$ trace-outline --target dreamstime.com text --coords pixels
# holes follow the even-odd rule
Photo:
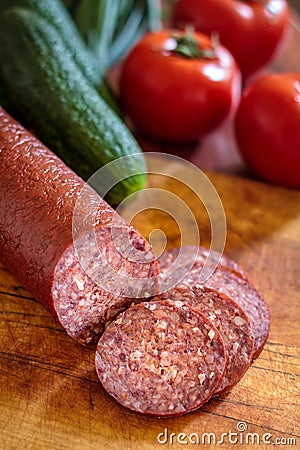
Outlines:
[[[297,445],[297,441],[295,437],[278,437],[269,432],[261,434],[254,432],[248,432],[248,424],[244,422],[237,422],[236,426],[236,430],[229,430],[226,432],[220,432],[219,434],[211,432],[198,433],[194,432],[188,434],[183,432],[175,433],[166,428],[157,435],[157,442],[162,445],[166,444],[173,445],[211,445],[224,445],[229,444],[234,445],[238,444],[247,446],[256,445],[260,445],[295,446]]]

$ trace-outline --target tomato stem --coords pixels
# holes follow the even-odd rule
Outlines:
[[[176,43],[176,47],[171,51],[174,53],[189,59],[196,58],[214,59],[216,56],[216,51],[219,45],[219,37],[217,33],[213,33],[211,37],[212,48],[201,48],[198,42],[194,36],[194,29],[190,27],[186,27],[185,34],[179,36],[173,35],[172,37]]]

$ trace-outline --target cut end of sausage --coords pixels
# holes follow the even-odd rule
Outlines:
[[[104,227],[98,228],[93,232],[80,237],[64,251],[56,266],[52,288],[52,293],[55,311],[59,321],[68,334],[83,345],[95,345],[106,327],[121,311],[158,293],[159,289],[159,267],[149,243],[137,232],[131,226],[123,227]],[[124,245],[120,244],[124,237]]]
[[[159,300],[135,305],[124,312],[113,322],[106,329],[98,343],[96,354],[96,368],[98,376],[104,388],[111,395],[122,405],[137,412],[161,417],[182,415],[198,408],[208,401],[220,384],[225,370],[226,358],[224,344],[219,332],[207,319],[204,315],[180,301]]]

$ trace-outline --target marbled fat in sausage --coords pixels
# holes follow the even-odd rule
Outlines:
[[[98,376],[103,386],[120,404],[136,412],[163,417],[181,415],[196,409],[209,400],[220,384],[225,370],[226,358],[224,343],[219,332],[204,315],[189,305],[179,301],[157,300],[134,305],[119,315],[117,319],[108,326],[98,342],[95,361]]]
[[[215,395],[227,391],[235,385],[242,377],[251,364],[253,356],[253,339],[249,319],[240,306],[230,298],[215,290],[197,286],[192,283],[182,282],[177,285],[166,293],[156,297],[152,300],[159,298],[168,299],[172,301],[181,301],[192,306],[206,316],[219,331],[223,339],[225,345],[227,361],[224,375],[221,383],[215,392]]]
[[[228,266],[223,266],[222,263],[215,268],[210,277],[204,283],[200,283],[200,275],[204,265],[203,258],[198,258],[194,263],[192,268],[185,271],[184,266],[178,267],[174,265],[175,276],[178,271],[182,272],[184,282],[193,285],[214,289],[223,293],[234,300],[244,311],[249,318],[254,339],[254,351],[253,360],[259,356],[268,337],[270,326],[270,315],[268,306],[247,276],[243,276]],[[169,271],[168,277],[172,279],[172,272],[173,256],[174,250],[171,249],[164,252],[159,260],[161,265],[162,275],[164,279],[164,272]]]
[[[204,263],[205,265],[206,261],[209,265],[220,265],[224,267],[229,268],[235,271],[239,276],[243,278],[247,278],[246,273],[238,263],[226,255],[219,252],[215,250],[211,250],[207,248],[199,246],[200,247],[190,246],[184,246],[180,248],[176,247],[172,248],[163,253],[160,259],[160,267],[162,272],[163,272],[176,263],[179,253],[181,253],[180,265],[184,264],[185,259],[187,264],[192,260]]]

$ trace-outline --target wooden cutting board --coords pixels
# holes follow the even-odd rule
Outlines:
[[[70,450],[182,448],[217,448],[213,441],[225,441],[216,445],[222,448],[245,448],[247,439],[251,448],[269,448],[265,442],[297,443],[290,448],[300,448],[299,402],[300,348],[300,193],[268,186],[264,184],[232,176],[215,174],[210,176],[222,200],[227,220],[227,234],[226,253],[237,260],[249,273],[253,282],[268,302],[271,312],[271,332],[264,350],[238,385],[226,397],[213,399],[200,410],[178,418],[166,419],[153,418],[137,414],[123,408],[105,393],[97,379],[94,366],[94,352],[81,347],[69,338],[53,319],[19,284],[2,266],[0,272],[0,448],[4,450]],[[147,234],[152,225],[165,227],[169,246],[178,244],[178,230],[173,220],[169,220],[157,211],[151,211],[149,216],[136,217],[134,224]],[[202,209],[191,194],[177,186],[175,190],[193,209],[199,225],[202,244],[208,244],[210,237],[209,225]],[[152,183],[159,186],[160,180],[153,178]],[[198,437],[200,444],[195,446]]]

